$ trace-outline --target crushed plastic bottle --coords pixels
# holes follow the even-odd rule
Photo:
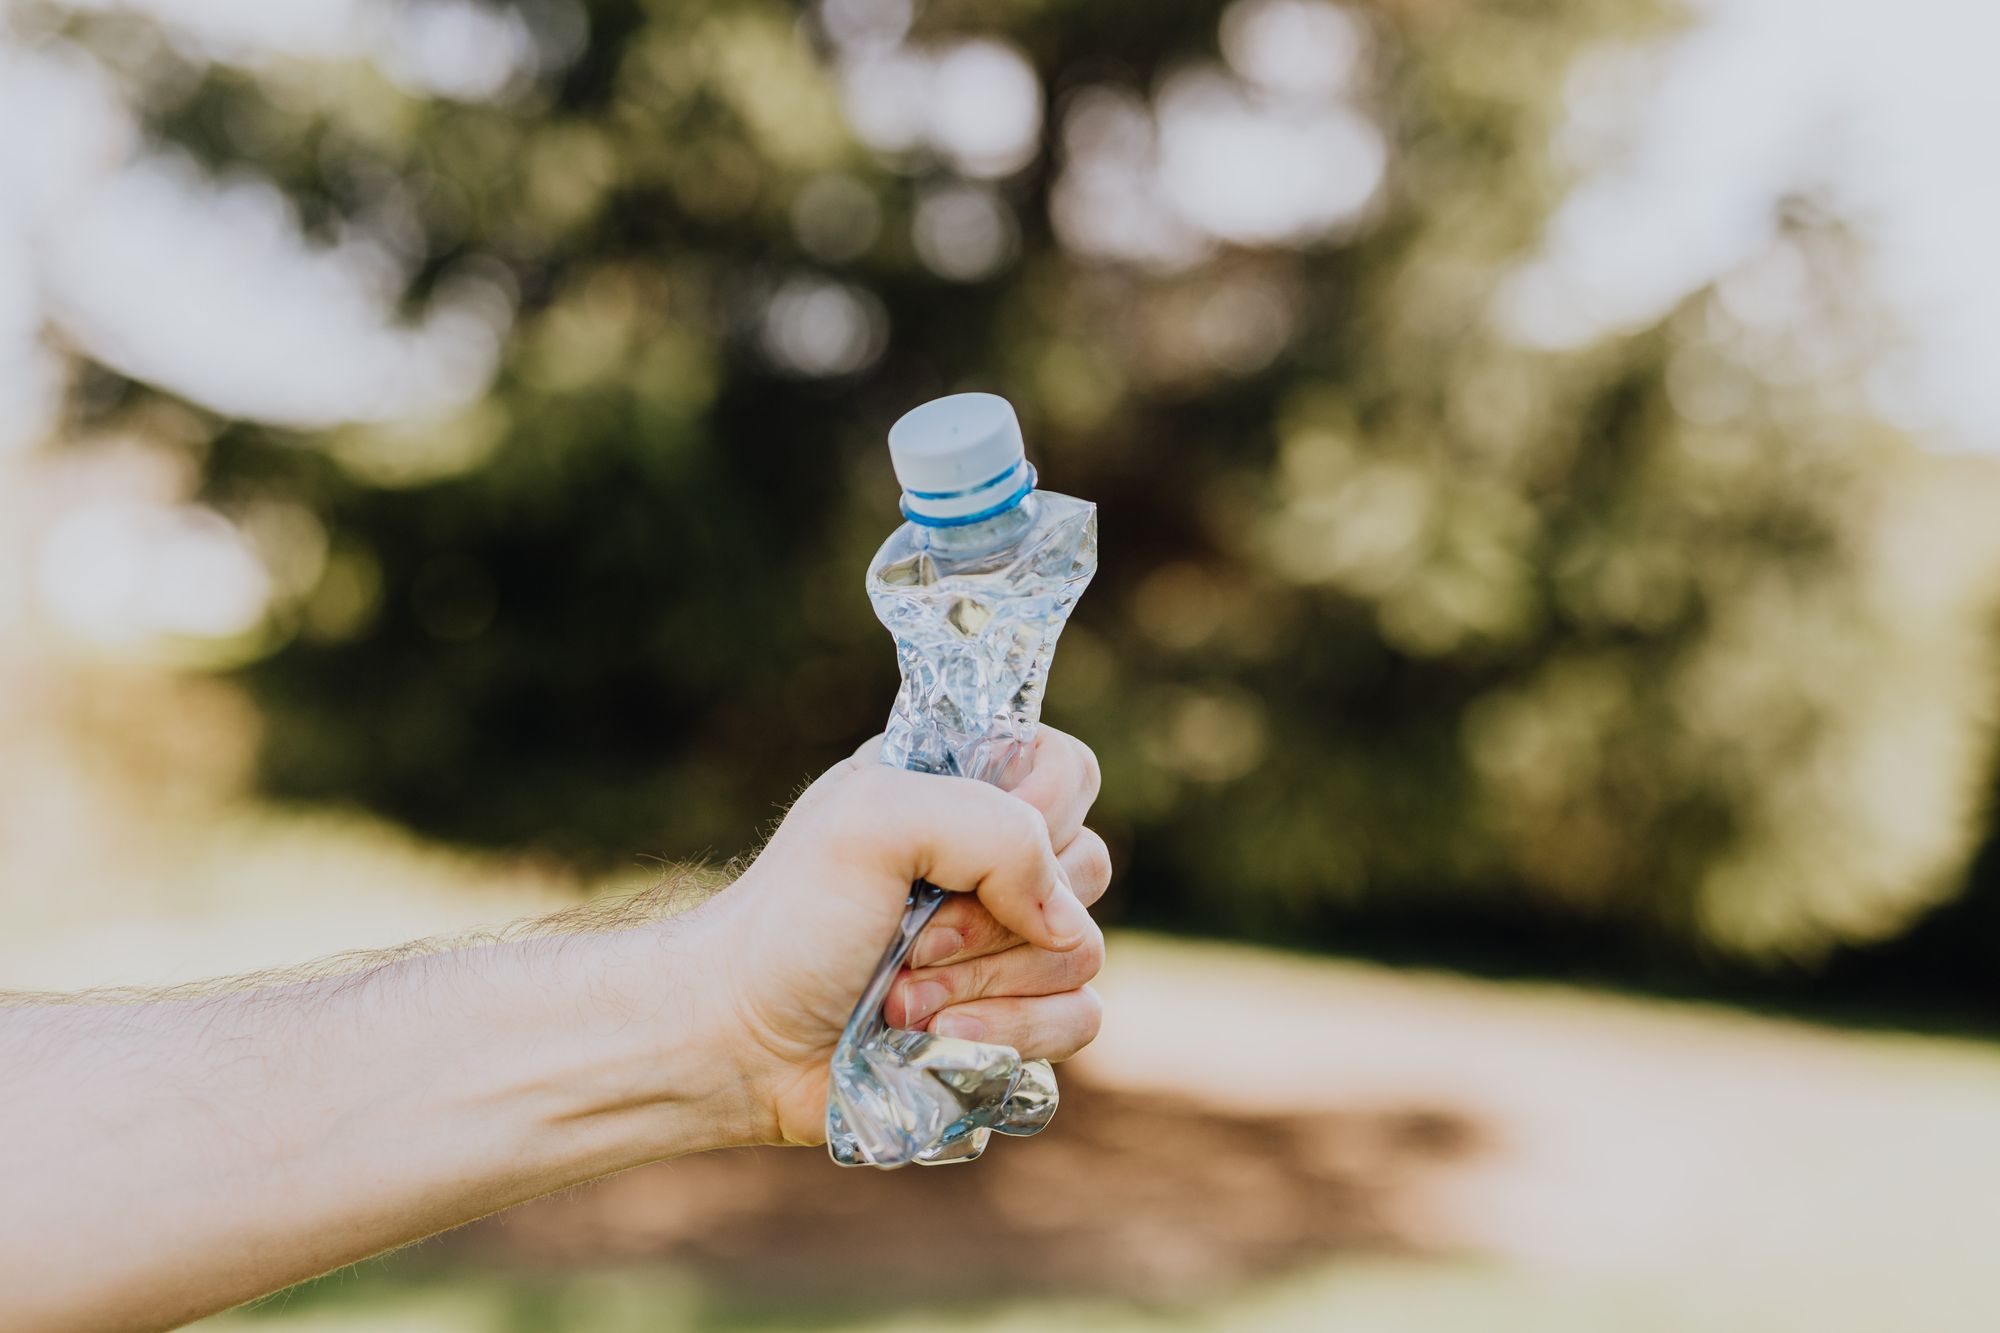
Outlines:
[[[991,394],[959,394],[926,403],[898,420],[888,437],[906,519],[872,560],[866,585],[874,611],[895,638],[903,682],[883,742],[882,761],[919,771],[965,776],[1007,787],[1024,775],[1056,640],[1096,568],[1096,510],[1091,503],[1037,489],[1014,412],[1005,400]],[[827,1121],[829,1153],[840,1165],[889,1167],[974,1160],[993,1134],[1031,1135],[1050,1123],[1059,1095],[1047,1061],[1022,1059],[1012,1047],[890,1028],[881,1009],[915,939],[945,898],[945,890],[921,880],[914,884],[900,924],[832,1055]]]

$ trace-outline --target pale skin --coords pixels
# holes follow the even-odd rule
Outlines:
[[[866,746],[806,790],[756,860],[732,885],[699,907],[666,920],[560,922],[546,933],[187,993],[3,997],[0,1026],[0,1330],[113,1332],[167,1328],[548,1192],[661,1158],[738,1145],[823,1143],[828,1055],[918,876],[956,891],[921,938],[884,1011],[892,1023],[1014,1045],[1026,1056],[1063,1060],[1095,1037],[1101,1008],[1088,984],[1103,960],[1103,939],[1087,910],[1109,884],[1109,855],[1084,820],[1097,789],[1097,765],[1082,743],[1044,727],[1028,774],[1014,791],[886,768]]]

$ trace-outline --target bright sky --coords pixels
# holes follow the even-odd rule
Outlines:
[[[1828,197],[1867,241],[1869,293],[1908,341],[1877,377],[1882,408],[1953,448],[2000,449],[2000,172],[1993,169],[2000,86],[1987,67],[2000,42],[2000,6],[1971,0],[1694,0],[1699,24],[1647,53],[1606,53],[1571,79],[1572,132],[1588,177],[1549,226],[1544,250],[1511,284],[1500,313],[1519,337],[1562,346],[1642,323],[1767,246],[1775,201],[1803,189]],[[388,317],[399,258],[365,234],[319,249],[298,237],[283,197],[254,181],[209,182],[173,158],[140,155],[129,110],[85,58],[10,35],[0,6],[0,453],[45,432],[60,384],[51,333],[124,370],[230,412],[308,425],[434,409],[482,391],[506,314],[492,291],[441,304],[413,328]],[[1221,33],[1230,68],[1206,65],[1118,111],[1138,158],[1111,160],[1077,190],[1127,192],[1175,231],[1159,243],[1190,255],[1215,242],[1282,240],[1345,223],[1365,201],[1382,166],[1373,128],[1338,96],[1362,29],[1325,0],[1241,0]],[[72,7],[146,10],[216,59],[253,64],[273,53],[374,59],[405,86],[463,98],[492,94],[538,55],[525,31],[468,0],[391,7],[376,0],[65,0]],[[850,33],[856,58],[898,59],[908,0],[826,0],[830,25]],[[976,41],[923,59],[954,62],[1029,109],[1034,75],[1008,46]],[[976,177],[1008,169],[1015,148],[947,117],[925,129]],[[1229,191],[1191,189],[1190,165],[1230,176]],[[1064,227],[1089,249],[1117,248],[1101,227]],[[1614,153],[1592,150],[1607,122],[1631,128]]]
[[[1757,253],[1770,240],[1774,205],[1788,193],[1820,193],[1865,241],[1868,291],[1907,342],[1871,382],[1878,408],[1905,424],[1934,428],[1939,445],[2000,453],[2000,149],[2000,83],[1991,66],[2000,42],[2000,4],[1981,0],[1692,0],[1700,22],[1663,51],[1606,55],[1572,79],[1572,140],[1588,140],[1590,122],[1623,114],[1610,105],[1644,89],[1629,153],[1607,161],[1576,191],[1548,228],[1545,255],[1525,271],[1506,312],[1524,337],[1561,346],[1652,321],[1692,289]]]
[[[62,375],[47,346],[59,338],[106,364],[233,415],[309,427],[442,411],[485,390],[511,310],[508,296],[490,283],[460,282],[414,326],[392,320],[392,303],[407,261],[381,236],[358,232],[325,247],[306,242],[282,193],[252,176],[214,181],[177,154],[140,151],[136,121],[114,81],[81,51],[10,31],[6,5],[0,2],[0,457],[45,435],[58,404]],[[436,95],[483,97],[503,88],[539,54],[518,19],[459,0],[407,8],[360,0],[279,0],[245,5],[213,0],[67,0],[69,8],[144,10],[168,25],[182,44],[219,62],[254,65],[273,56],[372,59],[406,88]]]

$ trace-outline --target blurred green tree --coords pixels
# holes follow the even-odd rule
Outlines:
[[[207,499],[229,512],[279,500],[308,507],[331,536],[325,575],[279,612],[269,651],[241,673],[267,714],[266,783],[279,795],[362,802],[448,838],[549,849],[588,865],[742,850],[800,780],[877,728],[892,692],[893,658],[859,591],[867,554],[897,520],[881,435],[899,411],[938,392],[985,387],[1018,403],[1046,484],[1103,505],[1104,572],[1064,645],[1048,715],[1098,747],[1108,776],[1102,814],[1148,920],[1271,933],[1344,912],[1454,902],[1553,911],[1770,961],[1891,935],[1957,883],[1979,822],[1991,650],[1960,621],[1990,586],[1915,605],[1885,537],[1932,522],[1923,497],[1990,489],[1990,476],[1940,477],[1840,391],[1867,350],[1865,314],[1842,307],[1843,234],[1800,200],[1767,261],[1804,275],[1805,316],[1762,326],[1724,292],[1701,292],[1661,325],[1566,355],[1524,349],[1495,327],[1495,293],[1537,241],[1567,182],[1552,153],[1566,71],[1582,50],[1662,32],[1672,17],[1647,0],[1344,7],[1287,0],[1024,0],[1006,5],[838,0],[807,9],[761,0],[523,4],[522,23],[554,54],[499,95],[466,101],[407,93],[369,70],[205,69],[156,106],[158,130],[216,173],[249,169],[279,182],[314,235],[399,223],[411,310],[475,283],[516,307],[490,393],[440,417],[303,434],[227,420],[199,448]],[[138,388],[92,396],[100,415],[142,411]]]

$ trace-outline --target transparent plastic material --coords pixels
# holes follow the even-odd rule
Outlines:
[[[1066,496],[1036,490],[1014,509],[978,523],[946,528],[906,523],[881,548],[868,570],[868,591],[874,611],[895,638],[903,680],[882,747],[882,761],[919,771],[959,775],[1010,787],[1024,772],[1057,639],[1097,566],[1095,505]],[[944,890],[920,880],[914,884],[900,925],[851,1017],[833,1055],[827,1116],[828,1150],[837,1163],[883,1167],[968,1161],[981,1155],[991,1134],[1027,1135],[1046,1127],[1055,1112],[1058,1094],[1053,1072],[1044,1060],[1023,1061],[1014,1048],[890,1028],[881,1008],[915,938],[943,901]]]

